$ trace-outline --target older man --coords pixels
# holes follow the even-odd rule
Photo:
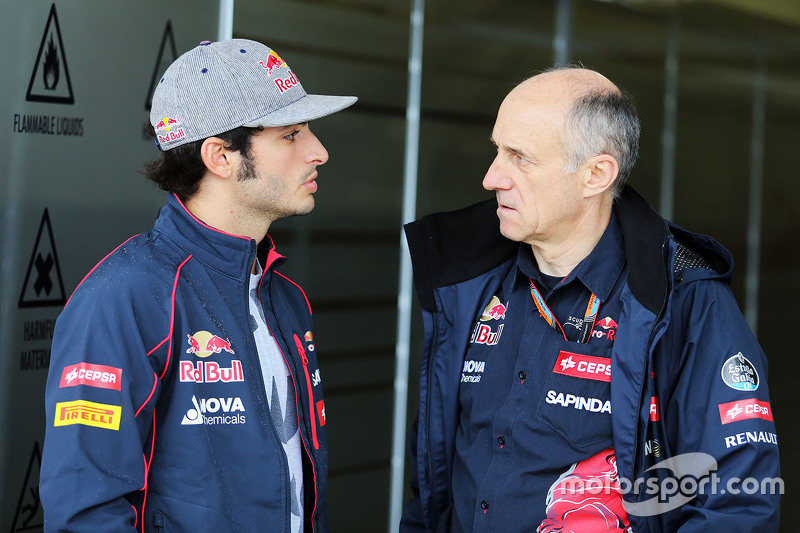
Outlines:
[[[770,479],[779,476],[777,440],[768,395],[766,358],[742,316],[728,286],[732,273],[732,255],[711,238],[688,232],[663,220],[625,183],[638,154],[639,122],[633,102],[604,76],[590,70],[565,67],[534,76],[513,89],[500,106],[492,137],[498,152],[482,183],[497,199],[457,211],[427,216],[406,227],[426,332],[419,413],[412,439],[415,497],[406,508],[400,531],[592,532],[703,531],[718,525],[729,531],[775,531],[778,521],[778,496],[735,485],[741,478]]]

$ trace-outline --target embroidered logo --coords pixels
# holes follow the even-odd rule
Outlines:
[[[192,335],[187,333],[187,341],[190,347],[185,351],[200,357],[208,357],[213,353],[218,354],[223,351],[233,354],[235,353],[231,346],[229,339],[224,339],[207,331],[199,331]]]

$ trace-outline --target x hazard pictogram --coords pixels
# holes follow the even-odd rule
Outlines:
[[[28,266],[18,304],[20,308],[64,305],[66,301],[59,263],[47,208],[45,208]]]

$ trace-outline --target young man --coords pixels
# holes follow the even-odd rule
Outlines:
[[[625,183],[638,154],[639,122],[634,104],[606,78],[591,70],[568,68],[535,75],[512,90],[500,107],[492,136],[498,152],[482,183],[497,199],[461,210],[428,216],[406,227],[426,331],[419,414],[411,441],[415,496],[405,511],[400,531],[606,532],[777,531],[779,498],[765,482],[779,476],[777,438],[768,396],[766,358],[744,320],[728,286],[732,273],[732,256],[713,239],[688,232],[663,220]]]
[[[313,210],[319,167],[329,159],[326,150],[310,130],[307,122],[351,106],[357,98],[306,94],[295,73],[274,51],[255,41],[236,39],[213,43],[205,42],[180,57],[167,69],[154,94],[151,121],[162,158],[146,166],[147,176],[171,194],[153,229],[122,244],[95,267],[79,285],[56,323],[46,401],[48,423],[41,475],[41,494],[47,531],[326,531],[326,491],[327,457],[324,408],[309,303],[301,288],[275,269],[284,261],[266,234],[273,221]],[[266,238],[269,250],[264,265],[257,260],[257,245]]]

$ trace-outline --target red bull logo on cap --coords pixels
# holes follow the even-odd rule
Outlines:
[[[507,306],[502,303],[497,296],[493,296],[489,303],[484,310],[480,319],[481,321],[485,322],[491,320],[499,320],[504,319],[507,308]]]
[[[274,51],[270,51],[267,61],[259,61],[259,65],[263,68],[268,70],[268,75],[271,76],[274,70],[283,66],[287,66],[284,60]]]
[[[170,131],[173,127],[180,126],[180,124],[177,119],[172,118],[168,117],[164,117],[163,119],[156,124],[155,129],[157,131]]]
[[[154,126],[159,144],[177,140],[185,137],[185,132],[178,120],[170,117],[164,117]]]
[[[224,351],[234,355],[235,353],[231,346],[229,339],[224,339],[207,331],[199,331],[192,335],[187,333],[187,341],[190,347],[185,351],[200,357],[208,357],[213,353],[218,354]]]

